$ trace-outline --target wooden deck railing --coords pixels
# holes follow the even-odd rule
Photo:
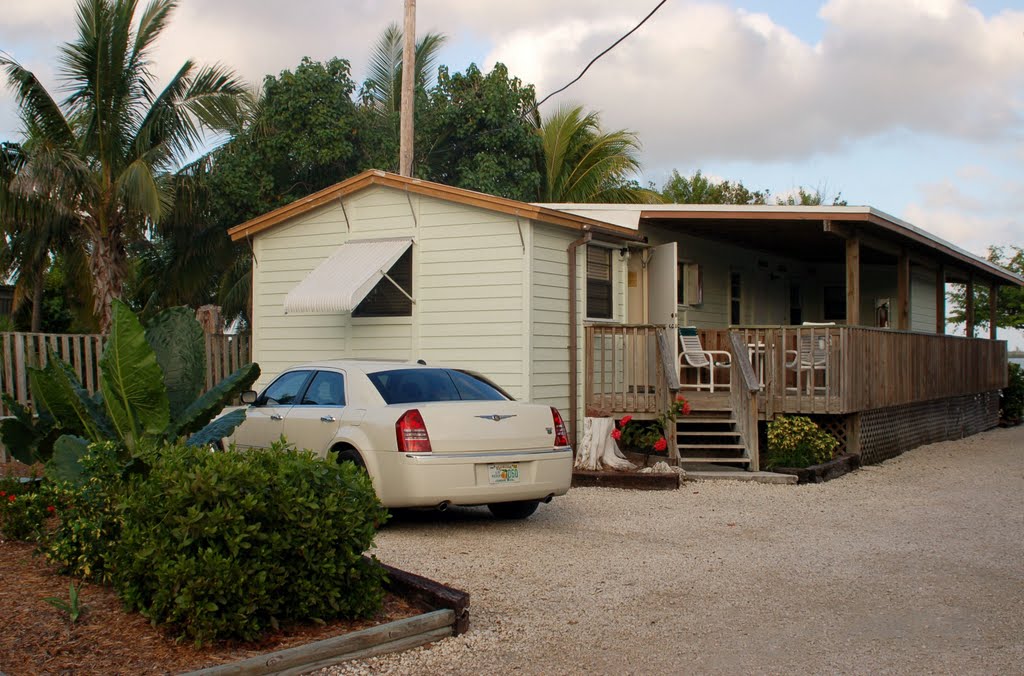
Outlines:
[[[28,406],[31,401],[27,367],[41,367],[47,363],[47,347],[51,348],[56,355],[71,366],[88,392],[95,393],[99,383],[99,362],[105,342],[105,336],[88,334],[15,333],[0,333],[0,391],[10,395],[20,403]],[[248,335],[206,335],[207,373],[207,389],[250,360],[250,341]],[[10,415],[6,406],[0,403],[0,415]]]
[[[742,327],[729,329],[701,329],[701,345],[707,350],[744,351],[747,359],[732,361],[750,363],[741,383],[739,371],[729,375],[734,390],[748,380],[758,384],[757,409],[760,416],[770,418],[782,413],[843,414],[996,390],[1006,386],[1007,347],[1005,342],[941,335],[831,325],[825,326]],[[650,418],[667,407],[669,392],[657,337],[660,327],[652,325],[596,325],[586,327],[585,401],[588,410],[602,411],[607,415],[639,414]]]
[[[705,349],[729,349],[729,333],[737,333],[746,349],[761,385],[760,408],[767,417],[783,412],[841,414],[1001,389],[1006,383],[1006,342],[858,327],[826,326],[801,326],[797,327],[744,327],[732,329],[709,329],[700,331]]]
[[[591,325],[585,327],[585,398],[587,414],[613,415],[638,414],[652,417],[668,407],[669,395],[657,333],[665,328],[654,325]]]

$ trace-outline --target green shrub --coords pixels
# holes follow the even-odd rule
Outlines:
[[[44,525],[47,518],[52,512],[45,496],[39,494],[35,489],[35,482],[22,482],[14,478],[5,478],[0,481],[0,536],[10,540],[33,541],[38,540],[44,531]]]
[[[811,420],[804,416],[781,416],[768,424],[768,446],[766,467],[806,467],[826,462],[831,459],[839,443],[834,437],[822,430]]]
[[[1010,363],[1008,367],[1008,385],[1001,390],[1000,405],[1000,414],[1003,419],[1016,420],[1024,417],[1024,368],[1015,363]]]
[[[45,539],[43,552],[48,560],[59,568],[60,572],[85,579],[110,582],[110,560],[120,534],[120,520],[117,508],[124,484],[122,477],[123,468],[118,445],[112,441],[90,445],[80,461],[86,479],[81,482],[47,482],[41,491],[49,497],[60,520],[57,526]]]
[[[167,447],[149,457],[150,473],[130,479],[123,503],[121,536],[114,563],[114,584],[125,604],[157,623],[175,623],[183,636],[201,642],[230,636],[250,640],[280,621],[370,616],[377,611],[382,603],[384,574],[381,568],[361,555],[372,547],[376,529],[388,516],[374,492],[367,474],[353,464],[319,460],[309,452],[298,452],[280,443],[267,450],[220,453],[181,444]]]

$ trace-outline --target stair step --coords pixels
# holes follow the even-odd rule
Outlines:
[[[678,424],[736,424],[738,421],[732,418],[718,417],[703,417],[690,415],[676,420]]]
[[[677,430],[677,437],[691,436],[696,437],[717,437],[722,436],[737,437],[741,436],[739,432],[733,430],[711,431],[702,430],[700,431],[689,431]]]
[[[717,463],[740,464],[750,464],[750,458],[719,458],[697,457],[687,457],[680,457],[679,463]]]
[[[686,449],[724,450],[746,450],[745,445],[741,444],[678,444],[679,450]]]

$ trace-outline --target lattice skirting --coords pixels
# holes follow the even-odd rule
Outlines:
[[[862,412],[849,420],[850,428],[859,424],[860,451],[862,464],[878,463],[921,445],[966,437],[994,427],[999,423],[999,391],[993,391],[974,395],[970,395]]]

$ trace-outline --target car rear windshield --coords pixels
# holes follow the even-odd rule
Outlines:
[[[472,374],[450,369],[402,369],[369,373],[368,377],[388,404],[400,404],[418,402],[430,402],[472,400],[505,400],[509,398],[495,386]]]

